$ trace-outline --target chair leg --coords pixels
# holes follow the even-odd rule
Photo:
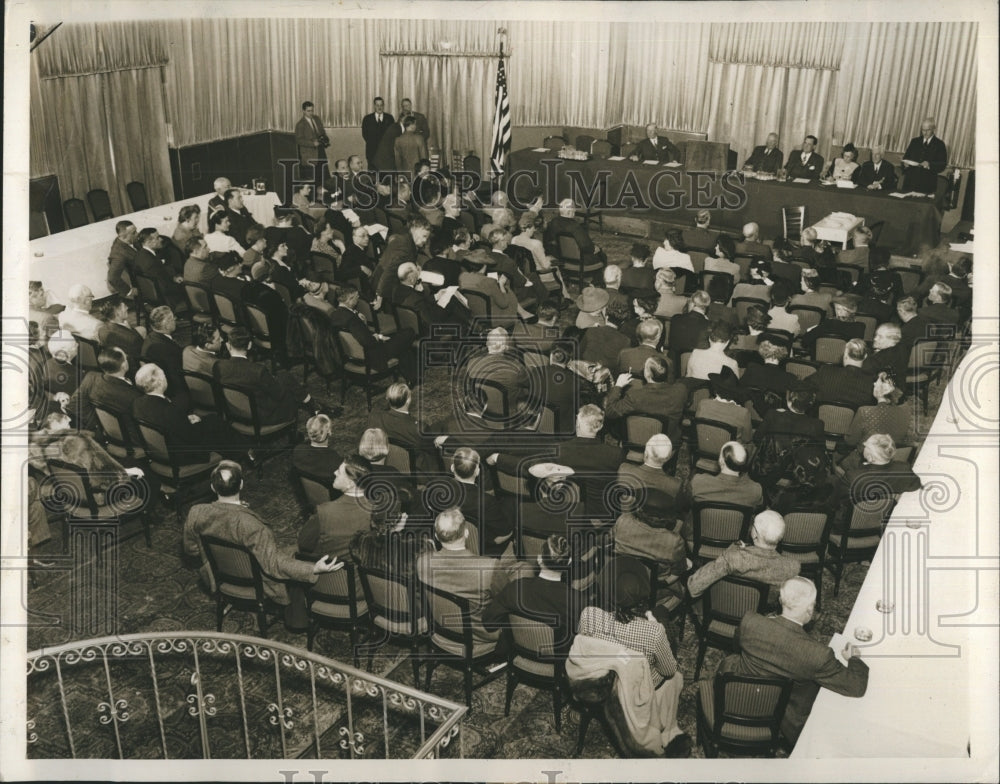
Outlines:
[[[578,740],[576,748],[574,751],[574,757],[579,757],[582,752],[588,727],[593,717],[591,709],[587,707],[581,714],[578,736]]]
[[[224,601],[221,595],[217,599],[217,606],[216,610],[217,622],[217,632],[222,632],[222,624],[224,616]]]
[[[313,650],[314,642],[317,632],[317,627],[314,621],[310,620],[310,621],[307,633],[307,650],[311,652]]]
[[[509,717],[511,702],[512,704],[512,697],[517,685],[516,677],[513,672],[509,664],[508,666],[506,681],[506,694],[504,716]]]
[[[414,687],[419,688],[420,681],[419,676],[420,657],[419,650],[419,644],[414,644],[411,649],[411,657],[414,679]]]
[[[554,721],[557,734],[561,732],[561,714],[562,710],[561,691],[558,681],[554,684],[553,697]]]
[[[267,620],[265,611],[261,609],[256,613],[260,636],[263,638],[267,638]]]
[[[707,644],[704,640],[700,642],[699,647],[696,664],[696,668],[694,678],[696,682],[699,678],[700,672],[708,645]]]
[[[424,691],[429,691],[433,672],[437,665],[437,663],[431,660],[426,663],[426,671],[425,678]]]

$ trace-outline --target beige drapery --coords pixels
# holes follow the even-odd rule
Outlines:
[[[780,67],[839,69],[844,45],[845,25],[835,23],[773,22],[737,23],[718,23],[711,25],[710,59],[715,62]]]
[[[919,134],[921,119],[930,116],[937,120],[937,134],[947,145],[950,163],[965,166],[975,166],[975,145],[978,25],[973,23],[878,23],[849,25],[836,105],[833,134],[839,140],[866,146],[883,142],[889,150],[904,151],[909,139]]]
[[[89,189],[107,189],[115,214],[131,212],[125,185],[132,180],[143,181],[152,204],[172,201],[172,189],[161,85],[162,65],[167,58],[158,27],[140,22],[113,22],[97,24],[64,24],[33,55],[30,73],[32,102],[30,167],[32,176],[54,174],[59,178],[61,198],[84,198]]]

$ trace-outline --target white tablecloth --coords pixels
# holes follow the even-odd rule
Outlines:
[[[811,227],[817,231],[817,239],[846,245],[852,231],[858,226],[864,224],[864,218],[842,213],[831,213]]]
[[[139,230],[150,227],[169,237],[174,232],[180,207],[197,203],[201,208],[201,230],[207,233],[207,205],[214,192],[196,197],[155,207],[33,240],[29,244],[29,279],[42,281],[61,303],[67,303],[69,287],[77,283],[86,284],[98,299],[110,294],[106,281],[108,252],[115,238],[115,225],[122,220],[131,220]],[[281,203],[275,192],[269,192],[262,195],[244,195],[244,204],[258,222],[266,226],[273,225],[273,208]]]
[[[871,671],[866,696],[856,700],[821,689],[792,756],[801,759],[846,758],[960,758],[984,751],[981,733],[992,725],[996,713],[995,666],[983,671],[985,661],[995,658],[998,557],[996,507],[996,425],[984,428],[982,418],[996,407],[996,390],[978,389],[982,397],[971,406],[968,389],[982,363],[972,350],[965,358],[950,385],[913,469],[922,477],[924,491],[904,494],[896,507],[843,632],[849,641],[858,646]],[[874,632],[871,642],[860,643],[854,631],[862,625]],[[895,609],[886,615],[875,608],[880,598],[895,601]]]

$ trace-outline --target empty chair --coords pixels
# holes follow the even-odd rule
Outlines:
[[[92,189],[86,194],[86,198],[95,222],[110,219],[114,216],[108,192],[103,189]]]
[[[594,136],[587,134],[580,134],[575,137],[574,145],[577,150],[585,151],[589,153],[591,149],[591,145],[596,141]]]
[[[316,636],[321,629],[346,630],[349,635],[354,666],[359,667],[358,632],[362,621],[367,621],[369,611],[357,576],[355,564],[346,559],[342,569],[320,574],[316,582],[308,587],[305,595],[309,617],[309,625],[307,635],[307,649],[312,651]],[[297,554],[297,559],[313,562],[314,557]]]
[[[404,581],[386,570],[371,566],[358,565],[358,569],[369,613],[370,632],[368,640],[362,645],[362,651],[367,653],[367,668],[371,670],[375,650],[388,642],[404,644],[409,648],[415,686],[419,683],[420,648],[427,645],[429,624],[424,609],[422,586],[415,576],[410,581]]]
[[[219,366],[216,364],[214,379],[222,414],[231,428],[241,435],[252,439],[253,448],[261,450],[267,442],[287,436],[290,444],[294,443],[297,434],[296,429],[297,422],[294,415],[289,420],[270,424],[263,423],[260,416],[255,391],[252,387],[245,386],[231,382],[223,382],[219,375]],[[259,465],[259,473],[264,469],[262,461]]]
[[[221,632],[227,604],[233,609],[254,614],[256,618],[260,636],[266,638],[268,626],[284,613],[284,608],[265,596],[262,570],[257,559],[248,547],[205,534],[200,534],[201,544],[211,571],[215,588],[217,631]]]
[[[817,364],[811,361],[803,359],[788,359],[784,366],[785,370],[795,376],[800,380],[807,378],[817,371]]]
[[[603,271],[605,265],[595,258],[588,263],[584,261],[584,256],[574,236],[567,233],[561,233],[557,235],[558,249],[558,260],[561,264],[564,277],[578,278],[582,285],[585,278],[595,276]]]
[[[694,470],[714,474],[719,474],[719,456],[722,446],[729,441],[736,440],[737,427],[733,425],[715,420],[696,417],[693,422],[695,433],[695,442],[691,457]]]
[[[86,209],[85,203],[81,199],[75,198],[64,200],[63,207],[68,229],[75,229],[89,224],[89,220]]]
[[[797,316],[799,320],[803,333],[817,326],[826,316],[826,310],[820,307],[807,305],[795,304],[786,305],[786,311]]]
[[[895,503],[895,496],[881,496],[869,500],[863,499],[853,504],[848,528],[843,533],[830,533],[826,565],[833,572],[835,579],[834,596],[839,595],[839,587],[844,568],[849,563],[858,563],[872,560],[878,547],[885,523],[889,518]]]
[[[556,732],[561,732],[562,693],[565,687],[565,657],[556,651],[554,629],[542,619],[532,617],[526,614],[509,614],[511,641],[508,658],[505,710],[504,715],[509,716],[514,691],[520,682],[534,687],[551,691]]]
[[[77,345],[78,353],[78,364],[80,369],[84,372],[89,372],[93,371],[100,372],[101,369],[98,363],[98,358],[101,348],[98,341],[86,338],[74,332],[72,335]]]
[[[598,139],[592,143],[590,150],[592,157],[596,159],[606,159],[612,155],[612,146],[610,142],[606,140]]]
[[[822,587],[822,579],[825,563],[832,516],[828,511],[806,510],[791,510],[783,515],[785,526],[785,533],[777,548],[780,553],[794,557],[800,564],[800,575],[812,578],[817,590],[817,610],[821,609]]]
[[[700,683],[697,704],[697,723],[698,739],[707,758],[716,758],[720,750],[739,755],[762,754],[769,757],[776,756],[782,720],[791,695],[793,683],[785,678],[774,678],[718,673],[714,678]]]
[[[542,146],[547,148],[552,151],[560,151],[567,143],[565,138],[561,136],[547,136],[544,140]]]
[[[116,411],[94,401],[93,406],[98,419],[100,432],[103,437],[105,447],[112,456],[120,460],[134,461],[144,459],[145,453],[140,444],[134,422],[128,412]]]
[[[813,349],[813,354],[812,358],[816,363],[840,364],[847,341],[845,339],[831,336],[824,336],[816,339]]]
[[[160,481],[161,490],[168,495],[173,496],[176,510],[180,510],[180,490],[190,486],[201,487],[215,467],[223,458],[215,452],[208,453],[208,461],[201,463],[187,463],[182,460],[184,452],[172,447],[169,434],[158,425],[139,418],[137,424],[143,448],[149,462],[150,469]]]
[[[362,345],[348,331],[337,331],[337,348],[339,352],[341,363],[341,404],[345,402],[348,386],[351,382],[364,388],[368,411],[372,406],[372,384],[388,377],[395,377],[397,373],[398,360],[394,358],[389,359],[387,369],[379,372],[373,368]]]
[[[191,413],[201,416],[216,414],[220,409],[215,382],[212,377],[200,372],[184,370],[183,374],[186,385],[190,394],[191,404]]]
[[[190,281],[184,281],[183,287],[191,318],[196,323],[213,323],[216,319],[212,295],[206,285]]]
[[[653,436],[664,432],[664,423],[659,419],[650,416],[633,414],[626,416],[624,421],[625,433],[626,462],[630,462],[641,465],[643,463],[646,443]]]
[[[783,235],[786,239],[796,242],[801,241],[801,232],[805,225],[805,213],[806,209],[804,205],[798,206],[782,206],[782,213]]]
[[[819,403],[817,417],[823,421],[826,441],[826,446],[829,451],[833,451],[839,443],[843,441],[849,430],[858,406],[852,403],[843,401],[824,400]]]
[[[131,181],[126,186],[126,190],[130,203],[132,212],[136,212],[147,209],[150,207],[144,183],[137,181]]]

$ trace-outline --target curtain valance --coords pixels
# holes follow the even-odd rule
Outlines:
[[[844,48],[845,25],[837,23],[786,23],[762,22],[758,23],[724,23],[712,25],[709,57],[713,62],[779,67],[811,68],[836,70],[840,68]]]
[[[39,73],[42,79],[58,78],[164,66],[168,61],[167,50],[162,38],[160,26],[143,21],[124,21],[99,23],[67,23],[58,28],[32,55],[38,58]]]

